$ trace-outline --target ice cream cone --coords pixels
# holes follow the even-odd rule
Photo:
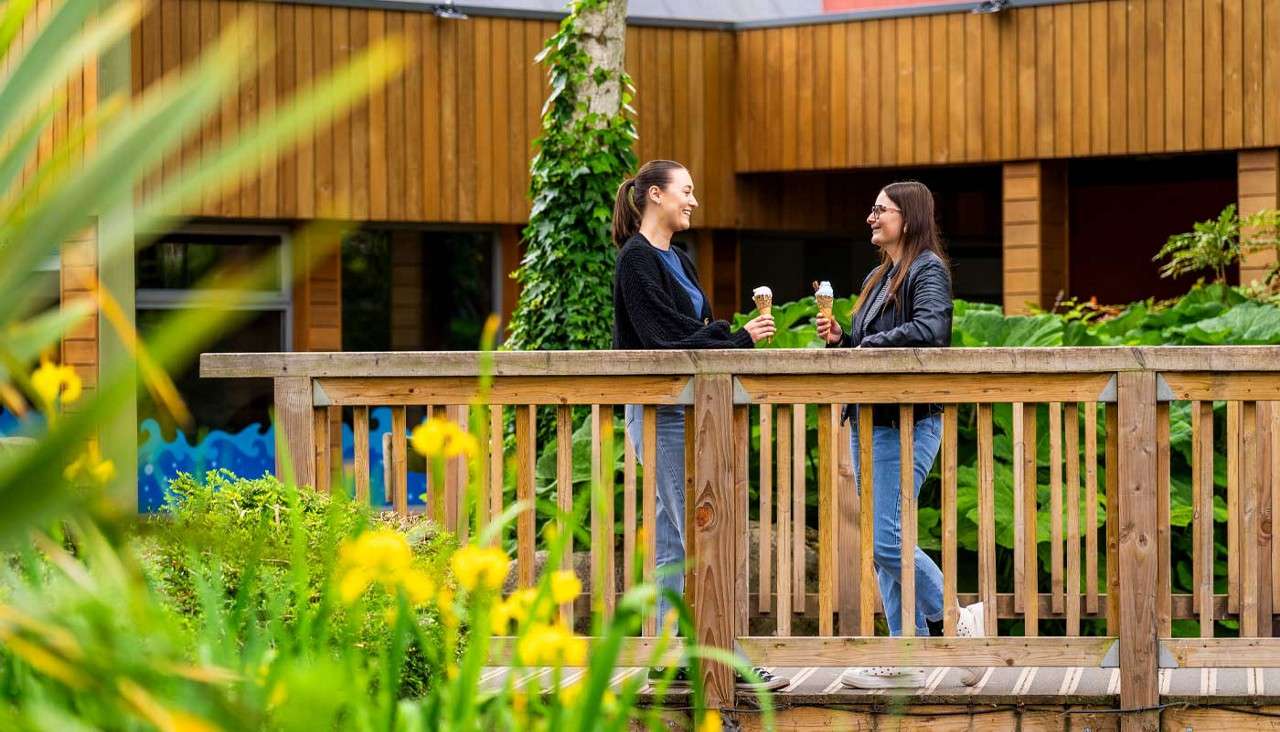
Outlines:
[[[772,295],[758,295],[753,298],[760,315],[767,315],[771,314],[772,299]]]
[[[753,300],[760,315],[771,315],[772,301],[773,294],[771,290],[768,286],[761,286],[753,289]]]
[[[826,295],[820,295],[815,297],[818,310],[826,319],[831,320],[833,317],[833,311],[834,297]]]
[[[752,294],[754,302],[758,310],[761,315],[767,315],[771,314],[771,310],[773,293],[768,286],[755,287]]]
[[[824,281],[820,283],[814,283],[815,295],[815,300],[820,314],[830,321],[833,317],[834,292],[829,281]]]

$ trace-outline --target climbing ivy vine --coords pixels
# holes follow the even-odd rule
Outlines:
[[[616,253],[610,237],[612,209],[617,187],[637,166],[633,146],[637,133],[631,114],[632,82],[624,70],[612,71],[595,65],[580,43],[582,15],[619,0],[575,0],[570,13],[536,58],[547,67],[551,91],[543,107],[541,132],[531,167],[531,214],[523,235],[526,251],[520,267],[513,277],[522,285],[506,345],[511,350],[570,350],[610,348],[612,325],[612,277]],[[583,89],[591,81],[597,86],[607,81],[615,74],[622,86],[621,104],[616,113],[605,115],[589,111]]]

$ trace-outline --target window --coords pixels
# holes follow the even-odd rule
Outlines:
[[[187,309],[234,313],[241,325],[218,334],[216,342],[201,347],[206,352],[264,352],[288,350],[291,339],[291,284],[288,232],[280,228],[191,227],[164,236],[138,253],[135,265],[137,326],[143,338],[154,332],[169,315]],[[198,364],[193,361],[183,372],[171,375],[192,413],[197,431],[215,429],[234,431],[264,421],[272,400],[271,380],[212,380],[198,378]],[[167,436],[173,430],[145,393],[140,394],[139,420],[155,419]],[[251,291],[231,292],[229,279],[263,266],[263,276],[255,279]]]

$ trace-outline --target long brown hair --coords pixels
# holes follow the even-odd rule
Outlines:
[[[892,182],[881,190],[902,211],[903,227],[901,238],[901,255],[899,265],[889,284],[886,302],[892,301],[901,309],[901,300],[898,293],[914,260],[924,252],[934,252],[949,269],[949,261],[943,250],[936,221],[933,195],[925,185],[916,181]],[[889,271],[892,264],[888,253],[882,250],[880,264],[869,279],[859,295],[854,316],[868,303],[870,295]]]
[[[651,160],[642,166],[634,177],[629,178],[620,185],[616,197],[612,226],[612,238],[616,247],[620,248],[633,236],[639,232],[643,212],[648,203],[647,192],[652,185],[664,189],[670,181],[672,171],[686,168],[681,163],[668,160]]]

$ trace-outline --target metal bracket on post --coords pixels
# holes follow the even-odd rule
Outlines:
[[[1176,669],[1181,667],[1176,658],[1162,641],[1157,641],[1158,647],[1158,654],[1157,663],[1159,669]],[[1119,668],[1119,640],[1114,640],[1099,665],[1100,668]]]
[[[1115,640],[1111,644],[1099,665],[1100,668],[1119,668],[1119,641]]]
[[[675,404],[685,406],[692,406],[694,403],[694,379],[690,377],[676,399]]]
[[[1117,379],[1116,375],[1112,374],[1108,381],[1099,394],[1097,398],[1097,402],[1116,403],[1118,398],[1117,393]]]
[[[1168,383],[1162,374],[1156,373],[1156,398],[1158,402],[1171,402],[1176,400],[1176,396]]]
[[[312,379],[313,399],[313,405],[316,407],[325,407],[332,406],[332,401],[318,379]]]
[[[732,377],[732,392],[733,404],[737,406],[754,404],[750,395],[745,389],[737,377]],[[688,389],[691,393],[692,387],[692,379]]]
[[[1168,383],[1161,374],[1156,374],[1156,401],[1161,402],[1171,402],[1176,400],[1176,396]],[[1113,374],[1097,397],[1097,402],[1115,403],[1117,399],[1117,377]]]
[[[1175,669],[1181,667],[1173,654],[1162,641],[1158,641],[1158,668]]]

